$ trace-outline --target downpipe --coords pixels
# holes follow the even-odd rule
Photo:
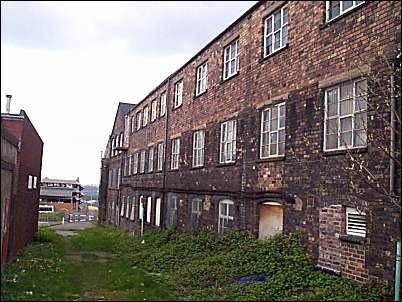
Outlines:
[[[401,263],[401,243],[402,242],[398,241],[397,244],[396,262],[395,273],[395,295],[394,300],[396,301],[400,301],[400,287]]]

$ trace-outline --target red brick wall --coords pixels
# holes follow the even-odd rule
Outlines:
[[[21,142],[21,148],[18,155],[17,164],[18,175],[17,184],[17,193],[15,197],[13,211],[13,224],[10,241],[12,242],[11,254],[9,255],[12,257],[21,249],[31,242],[37,230],[39,197],[39,192],[41,176],[43,142],[25,112],[22,109],[21,114],[25,119],[2,119],[2,123],[13,132],[13,133]],[[37,185],[36,189],[28,189],[28,175],[37,176]]]
[[[129,113],[133,116],[146,105],[151,109],[151,100],[158,99],[158,113],[161,92],[168,91],[168,115],[131,134],[128,155],[144,148],[148,151],[148,146],[165,140],[166,122],[168,117],[166,149],[166,182],[164,187],[162,173],[147,173],[126,177],[122,181],[121,191],[109,190],[106,200],[118,202],[122,194],[160,196],[165,199],[168,192],[175,192],[183,202],[178,204],[178,229],[188,229],[190,202],[193,197],[202,197],[206,206],[201,216],[203,228],[216,229],[219,201],[228,197],[235,202],[235,225],[257,236],[259,219],[258,204],[264,200],[280,201],[284,208],[284,232],[301,231],[303,242],[314,257],[322,262],[329,249],[320,257],[319,246],[333,241],[330,237],[320,238],[320,229],[327,226],[320,224],[320,209],[336,204],[350,205],[350,180],[354,181],[365,194],[364,198],[369,201],[367,234],[370,246],[363,256],[366,262],[362,272],[357,264],[353,266],[354,275],[345,270],[345,274],[366,279],[366,270],[372,275],[389,280],[393,278],[393,263],[389,259],[395,256],[395,238],[400,238],[400,213],[385,202],[384,198],[368,187],[363,181],[350,176],[344,169],[349,165],[345,154],[323,154],[323,109],[324,91],[319,85],[321,81],[366,65],[374,72],[382,69],[379,53],[390,54],[400,44],[400,3],[389,1],[370,1],[329,24],[325,23],[325,1],[288,1],[289,15],[289,46],[266,58],[262,58],[263,29],[264,19],[272,6],[279,5],[277,1],[260,2],[251,12],[217,38],[205,49],[156,88]],[[286,102],[286,153],[284,158],[276,161],[259,159],[261,108],[281,100]],[[237,158],[235,164],[219,165],[219,145],[220,123],[230,119],[237,119]],[[236,37],[240,37],[240,73],[226,81],[222,80],[224,47]],[[389,161],[376,153],[378,143],[374,138],[362,157],[371,164],[381,182],[387,183]],[[200,127],[205,129],[204,169],[191,168],[192,146],[192,132]],[[196,68],[208,58],[208,91],[201,96],[195,97]],[[181,137],[180,159],[179,170],[170,172],[171,138],[177,135]],[[176,109],[172,109],[175,82],[184,78],[183,105]],[[369,136],[385,129],[383,122],[368,118]],[[349,254],[347,243],[337,243],[337,248]],[[122,156],[110,160],[110,167],[118,166]],[[352,268],[347,262],[334,265],[336,266],[347,265]],[[113,131],[121,131],[121,123]],[[356,247],[356,254],[363,255]]]

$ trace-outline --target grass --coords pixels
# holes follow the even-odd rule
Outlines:
[[[212,234],[202,232],[195,235],[175,232],[171,229],[150,232],[141,237],[135,237],[109,227],[95,227],[80,231],[74,236],[67,239],[61,238],[48,229],[41,228],[37,241],[22,253],[14,262],[7,266],[2,276],[2,300],[175,300],[327,300],[382,300],[387,297],[387,288],[380,284],[359,285],[339,276],[328,274],[316,269],[299,242],[297,234],[279,235],[268,241],[254,240],[239,231],[233,231],[216,241]],[[247,284],[239,284],[235,282],[238,277],[262,273],[269,277],[263,282],[255,282]]]
[[[63,211],[61,212],[51,212],[47,213],[43,212],[44,213],[39,213],[39,221],[46,221],[51,222],[62,221],[62,219],[65,215],[65,212]]]
[[[98,243],[95,238],[87,242],[86,238],[91,239],[92,230],[81,232],[73,237],[73,243],[70,238],[63,238],[47,227],[40,227],[35,242],[22,251],[11,263],[7,265],[2,273],[1,284],[1,300],[10,301],[22,300],[27,301],[81,301],[104,300],[112,301],[155,300],[164,300],[170,297],[167,289],[152,277],[145,275],[144,271],[132,266],[127,259],[114,256],[110,253],[98,253],[104,251],[113,251],[107,248],[107,237],[102,236]]]

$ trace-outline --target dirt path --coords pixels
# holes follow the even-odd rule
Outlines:
[[[159,283],[155,279],[155,277],[147,274],[138,268],[131,265],[128,259],[123,258],[111,252],[97,250],[92,246],[88,246],[87,250],[83,249],[77,250],[72,243],[72,240],[81,241],[87,240],[77,230],[91,228],[91,225],[77,225],[72,227],[67,225],[53,227],[57,233],[64,237],[65,247],[65,258],[70,272],[73,276],[74,282],[80,293],[69,296],[72,301],[121,301],[166,300],[168,296],[166,289]]]

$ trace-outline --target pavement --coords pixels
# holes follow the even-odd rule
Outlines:
[[[51,228],[55,230],[55,232],[63,236],[72,236],[76,234],[77,233],[73,231],[81,230],[93,227],[93,223],[89,222],[71,222],[73,223],[58,224],[60,225],[51,226]]]

